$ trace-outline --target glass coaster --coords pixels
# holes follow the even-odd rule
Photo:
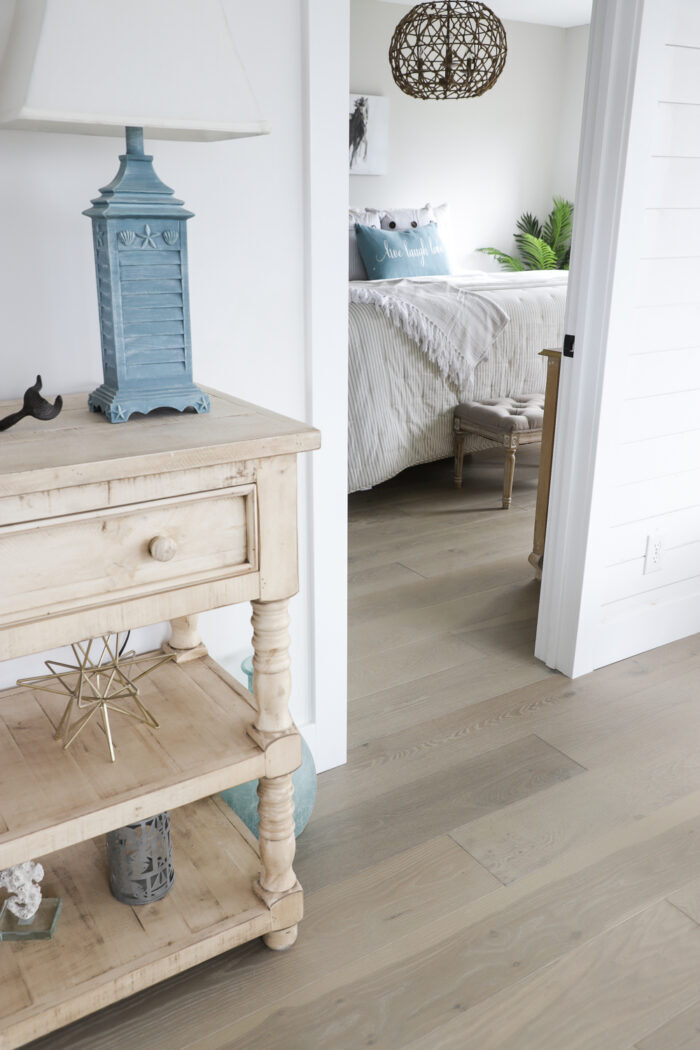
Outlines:
[[[62,903],[62,898],[43,898],[34,917],[30,920],[21,920],[9,911],[6,900],[0,910],[0,941],[12,941],[40,939],[49,939],[53,936],[57,921],[60,914]]]

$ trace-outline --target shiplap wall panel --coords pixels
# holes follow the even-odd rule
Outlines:
[[[650,389],[655,389],[658,394],[672,394],[679,388],[679,377],[683,377],[683,385],[689,389],[700,389],[700,343],[695,347],[654,351],[641,355],[631,356],[628,362],[628,376],[625,395],[630,399],[646,397]],[[700,341],[700,330],[697,335]]]
[[[605,633],[601,640],[602,651],[611,651],[615,645],[614,639],[607,637],[611,623],[629,624],[631,615],[648,611],[651,606],[662,619],[666,619],[671,634],[661,641],[657,640],[660,633],[657,628],[654,639],[644,648],[653,648],[676,635],[672,622],[679,612],[693,608],[696,601],[700,578],[696,576],[671,583],[660,583],[657,576],[652,576],[655,585],[652,590],[620,597],[603,605]]]
[[[689,303],[679,306],[676,302],[660,306],[650,307],[645,305],[634,311],[629,318],[629,326],[630,338],[628,344],[628,351],[631,356],[650,352],[691,347],[700,345],[700,303]]]
[[[700,42],[694,32],[691,39],[681,46],[673,44],[667,45],[661,52],[661,58],[664,76],[663,101],[694,105],[697,101],[697,67]]]
[[[641,585],[638,578],[644,557],[617,564],[607,575],[606,586],[602,596],[602,605],[606,605],[628,600],[636,596],[646,596],[695,577],[700,581],[700,541],[665,549],[665,576],[662,584],[659,580],[659,574],[653,573],[643,575]]]
[[[697,294],[700,281],[700,257],[690,258],[662,258],[640,259],[638,266],[638,305],[643,307],[662,306],[670,303],[677,304],[694,304],[697,300]],[[700,162],[698,162],[698,197],[700,201]]]
[[[695,470],[698,466],[698,444],[700,444],[700,419],[693,423],[694,428],[661,438],[625,438],[620,446],[619,456],[623,478],[619,487],[624,487],[639,482],[652,482],[656,479],[668,476],[669,470],[669,463],[673,463],[674,473],[679,474]]]
[[[661,437],[684,432],[696,426],[700,415],[700,389],[683,389],[687,377],[679,373],[676,377],[677,381],[675,393],[661,394],[654,390],[645,397],[641,396],[625,401],[620,407],[620,426],[622,434],[629,436],[636,434],[647,437]]]
[[[634,292],[626,308],[627,345],[610,345],[608,352],[626,360],[611,433],[617,435],[616,470],[605,501],[607,533],[597,554],[602,567],[597,589],[600,604],[596,665],[700,629],[700,1],[670,0],[664,8],[664,34],[653,44],[654,56],[648,59],[656,98],[648,124],[648,149],[645,162],[626,177],[643,179],[636,254],[626,261]],[[647,537],[657,532],[663,539],[661,571],[644,574]]]
[[[697,506],[700,489],[700,468],[685,472],[674,473],[663,477],[628,485],[621,486],[613,491],[608,505],[609,525],[613,527],[629,522],[647,521],[649,525],[648,532],[658,529],[668,534],[667,544],[676,541],[673,532],[674,522],[670,519],[666,523],[659,520],[685,507]],[[653,501],[649,499],[649,493],[653,491]]]
[[[653,125],[652,153],[657,156],[679,156],[684,157],[700,155],[700,109],[694,105],[685,105],[659,99]]]
[[[700,156],[654,156],[649,163],[646,203],[648,208],[691,209],[700,208]],[[700,81],[700,50],[697,54],[698,71],[697,76]]]
[[[642,235],[641,254],[642,258],[674,258],[697,257],[700,249],[700,208],[696,211],[661,209],[650,209],[644,215],[641,229]]]
[[[685,0],[685,2],[668,3],[666,9],[666,31],[664,37],[665,43],[673,45],[683,45],[700,47],[700,8],[694,0]]]
[[[606,567],[612,567],[630,561],[644,558],[648,532],[657,524],[662,525],[674,544],[679,547],[696,542],[700,537],[700,508],[691,506],[673,511],[669,514],[660,514],[655,518],[626,522],[609,530],[602,552],[602,560]],[[642,572],[641,565],[638,571]]]
[[[620,634],[623,630],[635,638],[635,652],[642,652],[670,642],[694,632],[690,628],[679,634],[679,621],[688,624],[694,622],[697,606],[697,581],[684,581],[679,584],[667,588],[662,592],[652,592],[648,595],[637,596],[604,607],[604,623],[598,647],[598,657],[602,666],[619,660],[620,647],[619,642]]]

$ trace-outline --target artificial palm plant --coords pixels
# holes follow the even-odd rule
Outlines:
[[[574,204],[564,198],[554,197],[552,209],[543,224],[531,213],[526,212],[517,220],[514,238],[518,249],[518,256],[512,256],[496,248],[488,247],[479,250],[496,258],[504,270],[512,271],[562,269],[569,270]]]

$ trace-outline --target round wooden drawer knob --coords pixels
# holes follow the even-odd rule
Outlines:
[[[157,536],[150,541],[149,548],[150,555],[156,560],[160,562],[166,562],[172,559],[175,555],[177,551],[177,544],[175,540],[167,536]]]

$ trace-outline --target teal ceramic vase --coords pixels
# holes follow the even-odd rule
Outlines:
[[[295,836],[299,836],[307,825],[314,807],[317,790],[317,778],[314,760],[307,743],[302,736],[302,764],[293,774],[295,817]],[[222,792],[220,797],[228,804],[257,838],[259,821],[257,809],[258,802],[257,793],[258,780],[256,779]],[[248,679],[248,687],[252,693],[252,680],[253,676],[252,657],[248,657],[240,667]]]

